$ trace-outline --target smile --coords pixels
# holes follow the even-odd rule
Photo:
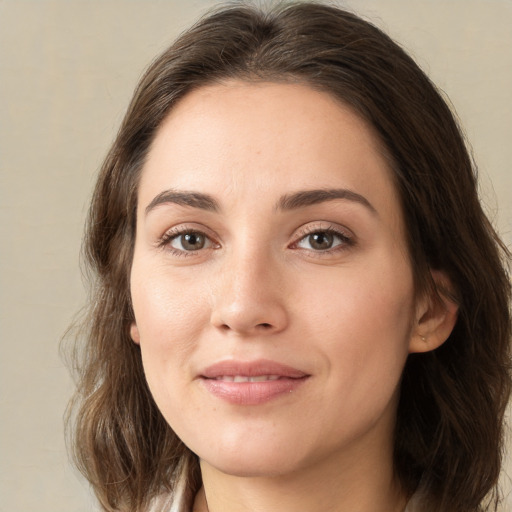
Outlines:
[[[219,376],[214,379],[220,381],[240,383],[245,382],[255,382],[274,381],[283,377],[276,375],[269,375],[251,376],[247,376],[237,375],[235,376]]]
[[[261,360],[246,362],[227,360],[213,365],[203,370],[198,377],[200,382],[208,392],[216,398],[234,405],[258,405],[266,403],[279,397],[288,396],[300,388],[308,379],[310,375],[298,369],[269,360]]]

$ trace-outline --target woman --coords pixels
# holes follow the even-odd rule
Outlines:
[[[477,196],[474,170],[454,117],[429,80],[403,50],[372,25],[345,11],[320,4],[292,3],[264,12],[246,5],[227,7],[205,17],[153,63],[139,84],[117,138],[103,166],[92,201],[85,245],[88,261],[96,275],[76,397],[75,454],[80,468],[91,482],[104,510],[220,511],[317,510],[373,512],[424,511],[465,512],[497,509],[504,410],[509,396],[510,288],[504,261],[508,255],[482,211]]]

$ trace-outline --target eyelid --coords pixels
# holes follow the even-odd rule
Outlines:
[[[309,223],[299,228],[293,238],[293,242],[289,246],[290,248],[299,250],[299,249],[313,253],[317,256],[328,255],[338,251],[346,250],[352,247],[356,244],[356,238],[352,231],[345,227],[331,222],[321,221],[316,221],[318,222]],[[311,235],[320,232],[329,233],[340,238],[343,242],[331,248],[321,251],[322,250],[304,249],[297,246],[302,240]]]
[[[210,230],[204,226],[193,223],[189,224],[181,224],[168,229],[160,236],[156,242],[157,247],[161,249],[167,250],[174,255],[183,257],[197,255],[198,253],[221,247],[215,236]],[[182,235],[183,235],[189,233],[197,233],[202,235],[210,242],[210,246],[193,251],[180,250],[171,246],[171,241]]]
[[[317,257],[327,256],[333,253],[349,249],[356,244],[356,238],[352,231],[346,227],[332,222],[324,221],[316,221],[305,224],[296,229],[293,237],[293,241],[287,246],[291,249],[307,252]],[[166,230],[157,240],[155,245],[159,248],[168,251],[175,256],[182,257],[192,256],[202,254],[213,249],[217,249],[222,246],[218,241],[218,237],[208,228],[201,224],[197,224],[192,222],[176,225]],[[298,247],[298,244],[306,237],[319,232],[329,233],[339,238],[341,242],[333,247],[325,250],[317,250]],[[199,249],[190,251],[178,249],[171,246],[171,241],[182,235],[188,233],[197,233],[202,235],[210,242],[208,247],[204,247]]]

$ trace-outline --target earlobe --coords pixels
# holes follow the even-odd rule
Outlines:
[[[135,321],[131,323],[130,330],[130,336],[134,343],[135,342],[136,344],[140,344],[140,334],[136,323]]]
[[[435,288],[429,296],[425,296],[418,304],[415,323],[409,346],[409,353],[415,353],[426,352],[434,350],[444,343],[450,335],[455,325],[458,314],[458,305],[454,299],[453,287],[448,277],[443,272],[437,271],[430,271],[435,285]]]

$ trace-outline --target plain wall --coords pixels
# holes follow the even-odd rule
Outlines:
[[[60,338],[85,298],[79,267],[79,251],[84,217],[96,173],[120,122],[137,79],[150,60],[214,1],[142,0],[4,0],[0,4],[0,343],[0,512],[79,512],[96,510],[87,487],[70,467],[65,449],[62,419],[73,385],[58,351]],[[347,4],[390,33],[406,47],[443,91],[450,97],[471,142],[481,174],[482,199],[507,243],[512,246],[512,2],[508,0],[353,0]],[[511,500],[503,510],[512,510]]]

